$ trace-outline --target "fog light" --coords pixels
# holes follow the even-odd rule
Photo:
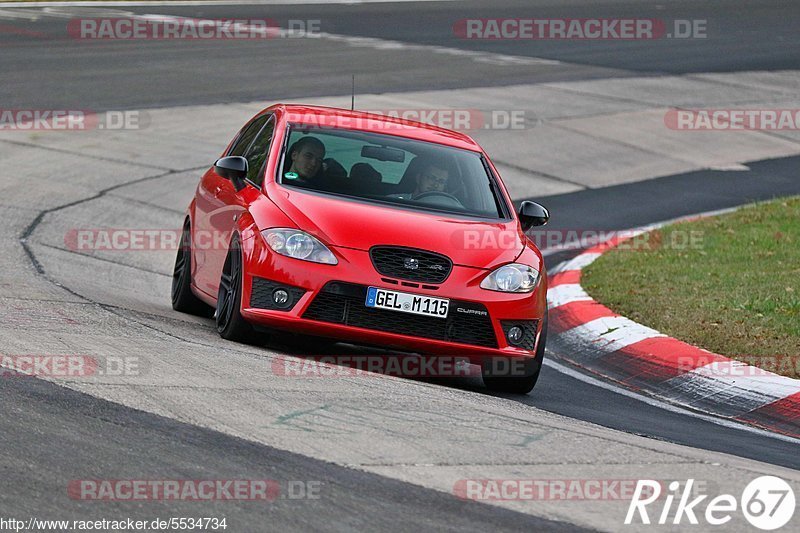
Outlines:
[[[507,338],[510,343],[515,345],[519,344],[522,340],[524,335],[523,329],[517,326],[513,326],[508,330],[507,334]]]
[[[277,307],[286,307],[289,303],[289,295],[287,291],[282,289],[276,289],[272,294],[273,301]]]

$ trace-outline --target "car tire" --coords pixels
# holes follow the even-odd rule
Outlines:
[[[174,310],[185,313],[203,317],[212,317],[215,309],[196,297],[191,289],[192,254],[191,249],[191,233],[188,219],[183,228],[174,266],[171,293],[172,306]]]
[[[220,281],[215,317],[217,330],[221,337],[227,340],[249,344],[255,343],[259,338],[253,326],[242,317],[240,311],[241,305],[242,283],[243,270],[242,265],[242,257],[238,237],[233,236],[224,265]]]
[[[530,372],[523,376],[493,376],[488,372],[489,368],[484,364],[482,378],[483,376],[484,385],[491,390],[501,392],[516,394],[527,394],[533,390],[538,380],[540,373],[544,357],[547,338],[548,324],[548,316],[546,311],[539,341],[534,358],[529,361]]]

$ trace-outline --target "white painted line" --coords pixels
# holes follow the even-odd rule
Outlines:
[[[45,7],[40,10],[31,10],[29,12],[38,13],[39,17],[49,17],[67,19],[72,19],[80,17],[91,18],[123,18],[132,17],[135,15],[133,12],[119,9],[107,9],[103,8],[95,9],[82,9],[78,11],[69,8]]]
[[[366,47],[381,50],[388,49],[410,51],[424,51],[444,55],[469,58],[477,62],[491,64],[507,66],[556,65],[561,63],[560,61],[533,57],[511,55],[461,49],[441,46],[412,44],[399,41],[368,37],[360,37],[325,33],[310,36],[346,43],[354,47]]]
[[[730,420],[709,415],[676,406],[670,403],[636,393],[629,390],[589,376],[545,357],[543,364],[561,373],[590,385],[595,386],[670,412],[703,420],[726,428],[738,430],[791,443],[800,444],[800,439],[791,437]]]
[[[309,0],[237,0],[233,1],[217,0],[166,0],[160,1],[124,0],[119,2],[113,1],[52,1],[30,2],[0,2],[0,7],[104,7],[123,6],[127,7],[156,6],[224,6],[247,5],[314,5],[361,4],[398,2],[425,2],[442,1],[447,2],[456,0]]]
[[[580,284],[562,284],[548,289],[547,296],[548,303],[550,308],[555,308],[565,304],[577,301],[590,301],[593,299],[583,289]]]
[[[2,9],[0,12],[0,19],[10,20],[21,19],[32,21],[38,20],[42,15],[40,11],[34,10]],[[1,8],[4,4],[0,4]]]
[[[563,271],[564,266],[569,262],[567,261],[563,261],[559,263],[554,267],[547,272],[548,276],[553,276]]]
[[[708,167],[712,170],[719,171],[748,171],[751,169],[747,166],[742,164],[736,163],[731,164],[723,165]]]
[[[578,326],[561,333],[560,336],[567,338],[573,338],[591,347],[598,352],[598,357],[621,349],[643,340],[658,337],[666,337],[665,335],[622,316],[613,316],[611,317],[601,317]]]
[[[546,257],[562,251],[582,248],[582,245],[580,243],[576,243],[572,246],[566,246],[546,248],[540,250],[543,257]]]
[[[433,45],[425,45],[372,37],[364,37],[321,32],[315,33],[303,33],[302,38],[321,39],[341,43],[348,46],[381,50],[392,50],[404,52],[415,51],[462,58],[483,64],[512,67],[542,65],[559,65],[560,61],[535,57],[511,55]],[[73,7],[78,4],[51,2],[32,4],[38,6],[48,6],[40,10],[7,10],[8,16],[0,18],[28,18],[34,20],[41,16],[61,18],[73,18],[81,16],[90,16],[84,11],[70,11],[59,7]],[[137,15],[125,10],[95,10],[92,14],[98,16],[130,17],[134,19],[154,21],[193,21],[197,23],[209,23],[214,22],[207,19],[156,14]],[[248,30],[257,34],[260,31],[279,37],[291,37],[297,33],[293,30],[279,29],[249,28],[245,26],[242,30]],[[140,4],[125,2],[111,3],[87,2],[86,7],[124,7]],[[179,4],[168,3],[141,3],[146,6],[171,5]],[[334,3],[351,3],[349,2],[330,2]],[[0,3],[1,7],[9,3]]]
[[[303,33],[302,37],[313,39],[321,39],[341,43],[353,47],[370,48],[376,50],[393,50],[403,52],[416,51],[463,58],[484,64],[503,66],[557,65],[559,61],[534,57],[519,56],[461,49],[449,47],[430,45],[423,45],[371,37],[362,37],[319,32],[317,33]],[[213,23],[213,20],[197,18],[158,14],[131,14],[129,18],[151,21],[174,21],[202,23]],[[298,33],[294,30],[271,28],[255,27],[239,24],[242,30],[250,31],[256,34],[261,33],[278,37],[290,37]],[[65,16],[63,12],[53,12],[54,16]]]
[[[597,253],[584,253],[577,256],[571,260],[566,263],[560,271],[581,270],[589,265],[603,254]]]

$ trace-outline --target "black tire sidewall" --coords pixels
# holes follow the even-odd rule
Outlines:
[[[240,312],[244,277],[243,260],[238,236],[234,236],[229,247],[229,251],[223,267],[223,271],[228,266],[232,254],[238,254],[239,259],[237,267],[239,270],[238,275],[237,286],[234,287],[231,317],[227,324],[221,325],[220,322],[221,315],[220,310],[220,299],[218,296],[216,319],[216,328],[221,337],[233,341],[247,343],[253,343],[255,336],[255,332],[251,324],[242,317]],[[231,269],[231,276],[233,272]]]

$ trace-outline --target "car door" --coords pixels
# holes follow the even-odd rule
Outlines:
[[[193,223],[193,247],[195,271],[193,277],[196,288],[216,298],[221,273],[236,220],[241,212],[247,209],[247,203],[231,181],[218,175],[213,167],[202,177],[196,196],[195,219]],[[243,129],[226,156],[242,156],[248,159],[249,169],[247,179],[249,187],[260,187],[259,173],[262,172],[274,130],[275,119],[270,113],[256,118]]]

